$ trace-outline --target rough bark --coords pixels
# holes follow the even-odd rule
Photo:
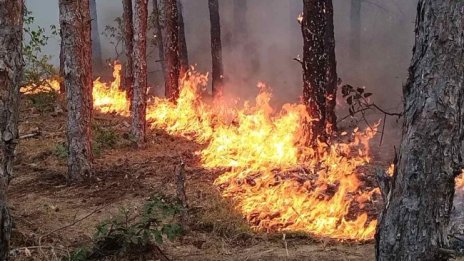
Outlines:
[[[419,0],[414,53],[411,63],[408,80],[403,89],[404,99],[404,115],[403,134],[398,161],[392,183],[392,187],[386,202],[386,206],[381,215],[376,236],[376,257],[378,261],[391,260],[448,260],[444,250],[448,247],[448,225],[454,194],[454,178],[463,169],[462,155],[464,102],[464,61],[463,52],[464,32],[464,2],[451,0],[438,1],[428,0]]]
[[[223,69],[222,56],[221,33],[220,20],[219,9],[219,5],[218,0],[209,0],[209,7],[211,30],[210,29],[211,37],[211,42],[212,64],[212,92],[214,97],[220,97],[223,93]]]
[[[0,260],[8,260],[10,239],[12,226],[12,222],[7,203],[7,187],[11,177],[13,176],[13,163],[15,156],[15,149],[19,139],[18,131],[19,103],[20,95],[19,91],[23,68],[24,64],[22,56],[22,45],[23,11],[24,5],[23,1],[0,0],[0,146],[1,150],[0,155],[0,253]]]
[[[361,54],[360,46],[361,44],[361,12],[362,0],[351,0],[351,22],[350,45],[351,52],[350,52],[352,60],[355,61],[359,61]],[[355,64],[354,68],[358,67],[359,64]]]
[[[129,96],[127,97],[132,97],[132,89],[134,80],[133,67],[133,56],[134,44],[133,40],[134,38],[133,17],[132,0],[122,0],[123,7],[123,11],[124,33],[124,40],[126,61],[124,69],[124,88]]]
[[[302,32],[304,41],[303,54],[303,80],[304,84],[303,93],[303,98],[309,114],[311,118],[317,120],[309,123],[309,132],[313,142],[318,137],[323,140],[327,139],[336,125],[335,106],[336,101],[337,79],[335,53],[335,44],[333,18],[333,6],[331,0],[303,0],[304,7],[302,25]]]
[[[185,34],[185,31],[183,15],[183,8],[181,0],[177,0],[178,22],[179,45],[179,49],[180,69],[180,77],[182,78],[188,70],[189,66],[188,56],[188,52]]]
[[[131,108],[131,115],[132,119],[131,132],[134,139],[138,145],[142,145],[145,141],[146,125],[146,114],[147,92],[147,53],[146,49],[147,37],[148,9],[148,0],[135,0],[134,33],[134,48],[133,53],[134,61],[133,66],[134,78]]]
[[[163,4],[165,11],[165,33],[166,39],[165,54],[166,70],[167,70],[165,82],[165,93],[166,97],[172,100],[176,100],[179,95],[179,83],[180,69],[179,46],[179,24],[177,5],[177,0],[164,0]]]
[[[103,67],[103,58],[101,48],[100,36],[98,28],[98,18],[97,11],[96,0],[90,0],[90,16],[92,20],[91,27],[92,50],[93,57],[92,62],[93,60],[93,67],[94,71],[96,69],[101,70]]]
[[[158,47],[159,61],[160,62],[163,76],[163,80],[167,79],[166,74],[167,74],[165,60],[164,56],[165,52],[164,53],[163,29],[161,25],[161,20],[162,14],[160,5],[157,0],[153,0],[154,25]]]
[[[68,115],[67,129],[68,149],[68,176],[70,181],[78,181],[91,175],[91,164],[92,160],[91,139],[92,99],[91,29],[91,23],[89,7],[89,0],[76,1],[72,0],[59,0],[60,16],[60,23],[62,35],[64,62],[64,83],[66,91]]]

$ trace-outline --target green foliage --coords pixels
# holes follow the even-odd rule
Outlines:
[[[30,101],[32,102],[32,106],[42,113],[46,112],[50,112],[54,110],[54,107],[56,103],[57,97],[57,93],[55,92],[38,92],[40,93],[32,94],[27,96]]]
[[[111,129],[107,129],[96,126],[94,130],[95,142],[97,144],[99,144],[101,148],[106,149],[111,148],[115,148],[118,143],[118,141],[120,138],[118,134],[113,130]]]
[[[24,17],[24,26],[23,30],[24,34],[23,47],[23,56],[25,61],[24,76],[22,85],[40,85],[44,79],[50,78],[55,76],[58,74],[55,68],[50,62],[51,56],[42,54],[43,49],[48,43],[50,37],[47,33],[46,29],[40,26],[34,26],[35,19],[31,11],[25,10]],[[57,36],[59,33],[55,25],[50,25],[50,35]]]
[[[124,37],[123,35],[124,29],[124,25],[122,17],[117,17],[114,19],[115,25],[106,25],[104,30],[101,34],[106,37],[109,41],[109,42],[113,47],[116,55],[114,59],[109,58],[106,62],[108,64],[113,64],[115,60],[119,60],[122,54],[123,50]]]
[[[61,159],[66,159],[68,156],[68,149],[66,144],[65,143],[61,143],[56,145],[53,153],[55,156]]]
[[[348,84],[342,86],[342,94],[346,101],[349,107],[349,112],[352,117],[353,117],[355,113],[361,111],[366,108],[370,106],[370,105],[367,99],[368,98],[373,95],[372,94],[372,93],[367,92],[366,93],[364,88],[356,88]]]
[[[177,237],[182,234],[182,228],[180,224],[173,222],[182,209],[179,203],[170,201],[162,197],[154,196],[149,199],[143,207],[141,214],[134,209],[121,208],[118,215],[111,219],[104,221],[97,226],[93,239],[93,246],[91,251],[84,248],[80,248],[75,251],[71,260],[78,261],[85,260],[113,255],[129,255],[148,251],[151,245],[159,245],[163,243],[165,239],[173,240]]]

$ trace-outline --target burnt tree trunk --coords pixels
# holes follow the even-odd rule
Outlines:
[[[320,139],[325,140],[329,138],[332,131],[336,126],[335,106],[336,102],[337,79],[335,53],[334,25],[333,24],[333,6],[331,0],[303,0],[304,7],[303,10],[302,31],[304,43],[303,52],[303,98],[309,114],[311,118],[318,121],[309,123],[309,133],[312,141],[319,137]]]
[[[62,36],[64,67],[64,83],[66,91],[68,116],[67,129],[68,151],[68,176],[70,181],[77,181],[90,176],[92,159],[91,140],[92,100],[91,28],[91,23],[89,7],[89,0],[76,1],[72,0],[59,0],[60,18],[60,23]]]
[[[222,56],[221,33],[220,22],[219,7],[218,0],[209,0],[209,7],[211,30],[211,42],[212,64],[212,89],[213,97],[220,97],[223,93],[223,69]]]
[[[166,39],[165,54],[166,70],[167,70],[165,82],[165,96],[172,100],[176,100],[179,95],[179,83],[180,69],[179,46],[179,23],[177,5],[177,0],[164,0],[165,18],[165,32]]]
[[[123,11],[124,33],[123,31],[125,50],[126,62],[124,70],[124,88],[129,96],[127,97],[132,97],[132,88],[134,80],[133,67],[133,56],[134,44],[133,40],[134,38],[133,17],[132,0],[122,0],[123,7]]]
[[[182,78],[188,70],[189,66],[188,56],[188,52],[185,34],[185,31],[183,15],[183,8],[181,0],[177,0],[178,21],[179,47],[180,70],[180,77]]]
[[[361,12],[362,0],[351,0],[351,31],[350,36],[351,40],[350,41],[351,57],[354,61],[359,62],[361,54],[360,45],[361,47]],[[358,68],[359,64],[360,63],[355,63],[354,68]]]
[[[163,29],[161,25],[162,9],[158,0],[153,0],[153,5],[154,23],[156,42],[158,46],[159,61],[161,65],[163,80],[167,79],[166,74],[166,66],[164,58],[164,52]]]
[[[15,149],[19,140],[18,129],[20,86],[24,63],[22,56],[23,22],[23,11],[24,5],[23,1],[0,0],[0,149],[1,147],[0,157],[0,260],[8,260],[10,239],[12,226],[12,222],[7,203],[7,189],[10,179],[13,175],[13,163],[15,156]]]
[[[407,83],[403,89],[404,99],[404,120],[402,141],[390,192],[380,219],[376,235],[376,257],[378,261],[425,260],[448,260],[444,250],[448,247],[448,224],[454,196],[454,179],[463,167],[461,152],[464,132],[462,124],[464,119],[464,89],[463,85],[464,71],[463,45],[464,39],[464,1],[442,1],[420,0],[417,11],[415,46]]]
[[[103,58],[101,48],[100,36],[98,26],[98,18],[97,11],[96,0],[90,0],[90,16],[92,20],[91,27],[92,50],[93,58],[92,56],[93,66],[94,71],[96,69],[101,70],[103,67]]]
[[[134,57],[133,68],[134,78],[131,107],[131,115],[132,119],[131,132],[136,143],[140,146],[145,141],[146,125],[146,114],[147,92],[147,55],[146,51],[148,14],[148,0],[135,0],[134,33],[134,40],[133,59]]]

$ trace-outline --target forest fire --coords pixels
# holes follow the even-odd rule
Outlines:
[[[188,78],[182,81],[180,96],[176,103],[163,98],[155,98],[148,107],[147,118],[153,128],[161,128],[173,135],[183,136],[201,143],[206,143],[207,147],[200,152],[203,167],[210,169],[223,169],[224,173],[215,180],[224,197],[230,198],[254,228],[269,231],[303,231],[318,236],[344,240],[367,240],[373,237],[376,221],[363,212],[364,206],[377,190],[363,191],[359,177],[364,174],[360,168],[369,162],[368,143],[376,131],[370,130],[363,132],[355,130],[351,137],[343,137],[351,142],[330,144],[319,143],[316,149],[311,149],[306,146],[302,128],[303,122],[309,120],[303,104],[285,104],[280,111],[275,111],[269,104],[272,94],[264,84],[259,84],[260,92],[254,103],[246,102],[242,109],[222,106],[211,106],[201,100],[201,92],[207,81],[207,76],[191,72]],[[121,65],[114,65],[114,81],[108,84],[97,79],[94,83],[94,108],[101,112],[111,112],[124,116],[129,115],[129,105],[124,92],[119,89]],[[350,211],[355,204],[356,210]]]

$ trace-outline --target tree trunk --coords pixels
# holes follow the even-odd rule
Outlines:
[[[155,36],[157,40],[159,59],[159,63],[160,61],[163,76],[163,80],[166,80],[166,74],[167,74],[165,61],[164,54],[164,49],[163,32],[160,20],[161,20],[162,14],[160,5],[157,0],[153,0],[154,25],[155,30],[156,34]]]
[[[351,32],[350,36],[351,38],[350,45],[351,52],[350,52],[352,60],[358,62],[359,62],[361,54],[360,46],[361,44],[361,12],[362,0],[351,0]],[[359,63],[355,63],[353,68],[357,68],[359,67]]]
[[[386,206],[380,218],[376,236],[376,256],[378,261],[427,260],[448,260],[442,250],[448,247],[448,224],[454,196],[454,179],[463,167],[461,150],[463,140],[464,90],[463,86],[464,70],[463,47],[464,1],[443,1],[419,0],[414,53],[409,71],[409,78],[403,90],[404,96],[404,112],[403,135],[394,177]]]
[[[210,23],[211,25],[211,42],[212,64],[212,93],[215,98],[222,96],[223,92],[223,71],[222,56],[221,33],[219,7],[218,0],[209,0]]]
[[[189,66],[188,55],[188,51],[186,41],[184,24],[183,13],[183,8],[181,0],[177,0],[178,22],[179,45],[180,73],[180,77],[182,78],[188,70]]]
[[[24,5],[23,1],[0,0],[0,149],[1,147],[0,157],[0,260],[8,260],[10,239],[12,226],[12,222],[7,203],[7,187],[11,177],[13,176],[13,163],[15,156],[15,149],[19,140],[18,129],[19,108],[20,92],[19,92],[24,63],[22,56],[23,22],[23,11]]]
[[[91,172],[92,153],[91,146],[92,95],[91,32],[91,23],[89,7],[89,0],[76,1],[72,0],[59,0],[60,16],[60,23],[62,35],[64,62],[64,82],[66,90],[68,114],[67,134],[68,144],[68,174],[70,181],[77,181],[89,176]]]
[[[132,93],[134,78],[133,69],[133,58],[134,44],[133,40],[134,38],[133,17],[132,0],[122,0],[123,7],[124,37],[125,50],[126,62],[124,70],[124,88],[131,99]]]
[[[331,0],[303,0],[304,6],[302,25],[302,32],[304,40],[303,75],[304,88],[303,89],[303,98],[309,114],[311,118],[318,121],[309,123],[309,133],[312,141],[314,142],[318,136],[322,141],[330,137],[332,131],[336,126],[335,106],[336,102],[337,80],[335,52],[335,44],[333,18],[333,6]]]
[[[172,100],[176,100],[179,95],[179,79],[180,71],[179,48],[179,22],[178,15],[177,4],[176,0],[164,0],[165,16],[165,34],[166,38],[165,55],[166,68],[167,70],[165,82],[165,93],[166,97]]]
[[[93,57],[92,62],[93,60],[93,69],[101,70],[103,67],[103,58],[101,48],[100,36],[98,26],[98,18],[97,11],[96,0],[90,0],[90,16],[92,20],[91,27],[92,50]]]
[[[131,108],[132,123],[131,130],[133,138],[139,146],[143,144],[145,140],[146,124],[146,114],[147,92],[147,57],[146,48],[147,38],[148,0],[135,0],[134,38],[134,49],[133,53],[134,61],[133,66],[134,78]]]

